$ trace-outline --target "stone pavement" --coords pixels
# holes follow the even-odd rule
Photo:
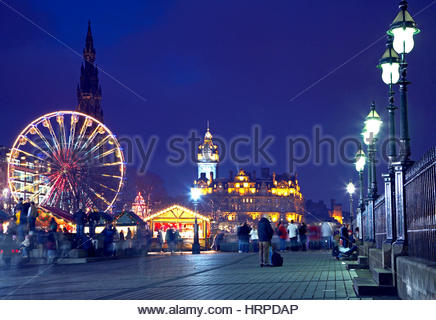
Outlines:
[[[199,255],[181,254],[169,255],[157,255],[131,259],[113,260],[74,265],[45,265],[20,268],[8,271],[0,271],[0,299],[7,299],[218,299],[358,299],[352,287],[352,277],[356,276],[355,272],[346,270],[344,263],[337,261],[327,251],[289,252],[284,254],[284,266],[279,268],[259,268],[257,254],[219,253],[203,253]]]

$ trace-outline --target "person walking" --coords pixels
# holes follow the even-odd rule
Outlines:
[[[45,245],[46,246],[47,254],[47,263],[50,264],[54,263],[55,260],[57,255],[57,249],[56,232],[52,228],[48,233]]]
[[[246,253],[250,252],[249,251],[249,244],[250,234],[251,228],[247,225],[246,221],[245,223],[241,225],[238,229],[238,233],[239,247],[239,252]]]
[[[250,232],[250,241],[252,245],[253,251],[254,252],[258,252],[259,250],[259,242],[258,231],[255,226],[253,226]]]
[[[126,240],[132,240],[132,232],[130,228],[131,227],[128,227],[126,236]]]
[[[183,240],[178,229],[175,229],[174,234],[175,242],[176,246],[176,250],[180,252],[182,252],[183,242]]]
[[[280,239],[280,251],[283,252],[286,250],[286,242],[288,238],[288,233],[286,228],[283,222],[281,221],[280,221],[277,228],[279,237]]]
[[[115,227],[111,224],[107,224],[106,228],[104,229],[102,233],[104,236],[104,241],[103,248],[104,254],[106,257],[111,256],[115,256],[114,239],[114,238],[116,231]]]
[[[274,233],[274,231],[269,220],[264,216],[259,220],[258,227],[259,249],[260,267],[271,266],[269,262],[269,253],[271,244],[271,240]]]
[[[16,227],[17,227],[17,231],[18,241],[20,242],[24,241],[24,239],[27,229],[27,211],[24,210],[24,207],[23,198],[20,198],[19,201],[15,207],[14,211]]]
[[[340,240],[342,240],[342,243],[343,247],[348,248],[349,246],[349,237],[347,225],[344,223],[340,229]]]
[[[158,229],[157,234],[157,238],[159,247],[159,251],[162,252],[163,252],[163,242],[164,242],[163,238],[163,234],[161,229]]]
[[[307,250],[307,227],[304,221],[298,229],[298,233],[299,233],[302,250],[305,251]]]
[[[35,231],[36,221],[36,220],[38,216],[38,211],[34,201],[32,201],[28,210],[27,217],[28,222],[29,226],[29,231]]]
[[[95,229],[100,219],[100,215],[96,209],[89,211],[87,219],[89,224],[89,236],[92,238],[96,237],[95,236]]]
[[[167,244],[168,250],[171,254],[173,254],[175,250],[174,248],[175,246],[175,234],[173,229],[172,228],[168,228],[166,232],[165,239]]]
[[[298,228],[296,224],[295,225],[294,220],[291,220],[291,221],[287,228],[288,235],[290,239],[291,250],[293,251],[297,251],[298,249],[298,244],[297,240]]]
[[[86,216],[85,211],[84,213],[81,206],[80,208],[77,212],[73,214],[73,218],[76,225],[76,233],[79,239],[80,238],[84,235],[84,228],[86,221]]]
[[[323,247],[329,250],[332,249],[332,239],[333,231],[331,226],[329,222],[323,222],[321,226],[321,236]]]

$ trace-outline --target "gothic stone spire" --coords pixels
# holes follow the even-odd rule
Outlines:
[[[83,51],[84,63],[82,63],[81,70],[80,81],[77,90],[78,105],[76,110],[92,116],[101,121],[103,121],[103,112],[101,106],[101,101],[102,95],[98,77],[98,69],[95,65],[95,50],[93,44],[93,40],[90,20],[88,23],[88,29],[86,38],[85,47]]]

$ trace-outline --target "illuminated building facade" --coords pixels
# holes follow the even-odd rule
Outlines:
[[[38,204],[41,203],[48,190],[45,183],[44,176],[40,173],[45,170],[50,173],[50,167],[46,168],[43,168],[39,160],[29,156],[19,156],[15,151],[10,158],[11,164],[11,176],[16,189],[16,197],[32,201]],[[7,156],[9,159],[9,152]]]
[[[239,170],[236,176],[231,173],[228,179],[216,177],[216,166],[218,163],[218,150],[213,144],[211,135],[209,129],[207,130],[203,144],[200,147],[198,157],[198,169],[199,177],[194,181],[194,185],[201,189],[202,195],[201,203],[203,208],[208,211],[212,212],[213,221],[236,221],[255,220],[259,219],[262,215],[267,214],[273,222],[281,220],[302,222],[304,213],[304,201],[297,178],[288,174],[270,174],[269,168],[262,168],[260,177],[256,177],[256,173],[248,173],[244,170]],[[202,159],[205,144],[211,150],[215,152],[215,169],[212,173],[204,170]]]
[[[333,209],[329,210],[329,216],[334,219],[339,223],[342,224],[343,222],[343,216],[342,205],[340,204],[336,204],[332,199],[332,208]]]

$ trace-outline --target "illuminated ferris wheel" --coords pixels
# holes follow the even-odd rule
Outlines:
[[[19,135],[15,140],[8,159],[8,181],[14,199],[24,198],[49,208],[55,208],[70,212],[77,210],[80,206],[96,208],[101,211],[110,211],[114,204],[123,184],[125,169],[124,157],[118,141],[112,133],[104,124],[90,116],[79,112],[69,111],[60,111],[44,115],[30,123]]]

